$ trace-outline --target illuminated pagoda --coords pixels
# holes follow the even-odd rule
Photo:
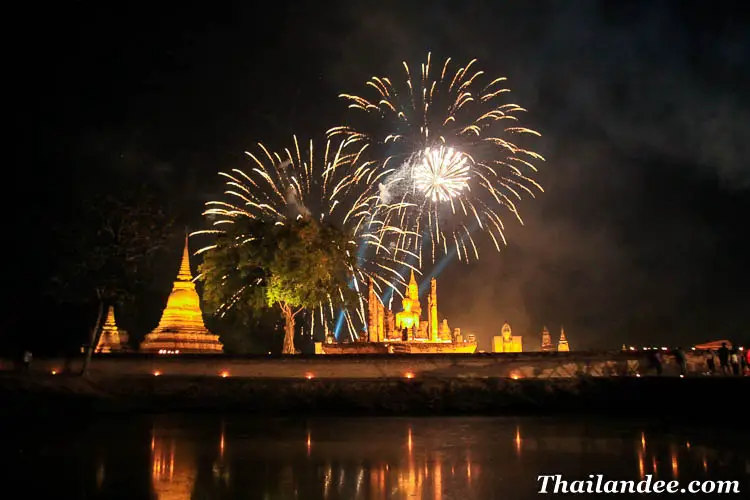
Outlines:
[[[558,344],[558,351],[565,352],[570,351],[570,347],[566,337],[565,332],[563,327],[561,327],[561,331],[560,338]]]
[[[114,306],[109,306],[105,322],[102,328],[96,348],[94,353],[108,353],[123,351],[123,343],[125,339],[121,339],[121,333],[116,323],[114,315]]]
[[[451,330],[446,319],[439,322],[437,299],[437,281],[433,278],[430,283],[430,290],[427,300],[427,320],[422,320],[422,309],[419,299],[419,286],[412,270],[402,301],[402,311],[395,313],[384,305],[375,289],[374,282],[370,280],[368,289],[367,306],[366,329],[356,343],[335,343],[332,338],[325,343],[316,342],[316,354],[387,353],[474,353],[478,347],[476,341],[468,335],[464,338],[459,328]]]
[[[211,334],[205,327],[199,297],[196,291],[190,267],[188,242],[186,237],[185,246],[181,263],[176,280],[157,328],[147,335],[140,347],[140,351],[163,354],[214,354],[223,352],[223,347],[218,335]]]
[[[551,336],[549,331],[545,325],[542,331],[542,338],[541,351],[546,352],[553,351],[557,350],[551,340]]]

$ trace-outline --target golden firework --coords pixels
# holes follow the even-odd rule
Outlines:
[[[540,136],[538,132],[519,125],[518,115],[526,110],[520,106],[500,100],[509,90],[504,85],[506,78],[487,79],[483,71],[476,69],[476,59],[453,71],[449,59],[434,71],[430,54],[415,75],[405,61],[403,78],[372,77],[366,84],[373,98],[341,93],[353,111],[352,120],[362,125],[337,126],[328,131],[329,138],[343,137],[345,147],[351,150],[351,181],[366,185],[373,200],[371,213],[382,222],[377,237],[382,248],[392,248],[397,257],[417,256],[420,266],[427,240],[431,242],[431,256],[433,263],[437,253],[455,250],[459,259],[466,261],[480,256],[472,234],[476,228],[489,235],[497,249],[506,243],[501,209],[507,210],[522,223],[516,204],[526,194],[533,196],[544,189],[531,177],[537,172],[534,162],[545,160],[542,156],[521,145],[523,135]]]
[[[214,228],[193,233],[219,235],[225,232],[222,228],[243,219],[258,220],[283,225],[300,218],[313,218],[333,224],[351,236],[351,251],[357,252],[357,247],[381,247],[379,235],[384,229],[384,223],[372,213],[373,198],[369,191],[356,182],[349,168],[353,157],[344,152],[344,143],[328,140],[320,154],[315,148],[312,140],[303,147],[294,135],[291,147],[275,152],[259,142],[256,150],[246,152],[251,164],[249,169],[235,169],[218,174],[226,179],[225,199],[207,202],[204,213]],[[392,256],[392,251],[386,248],[378,248],[377,252],[359,252],[359,265],[350,268],[352,285],[359,296],[359,306],[356,311],[345,311],[346,325],[351,334],[356,337],[357,325],[366,324],[364,301],[361,291],[367,290],[366,284],[371,278],[380,292],[389,288],[398,293],[404,282],[397,269],[405,264]],[[311,328],[315,330],[315,324],[327,329],[335,314],[333,302],[329,297],[328,304],[320,304],[317,313],[312,316]],[[218,312],[223,315],[230,310],[249,285],[245,285],[231,294],[231,299],[221,306]],[[210,250],[216,245],[210,245],[197,250],[196,255]],[[252,240],[253,235],[249,234],[237,242]],[[335,292],[343,297],[343,290]],[[366,255],[377,255],[367,260]]]

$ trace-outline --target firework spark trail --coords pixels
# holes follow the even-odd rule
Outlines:
[[[345,153],[343,141],[335,144],[331,140],[327,141],[321,157],[316,158],[312,140],[306,148],[301,148],[295,135],[292,148],[275,153],[259,142],[256,152],[246,152],[253,166],[248,170],[236,169],[218,174],[226,179],[225,200],[208,201],[204,213],[215,228],[192,233],[220,235],[227,233],[221,228],[242,219],[259,220],[281,225],[300,218],[316,217],[320,221],[327,221],[347,232],[352,238],[353,247],[359,244],[374,248],[375,258],[361,262],[350,270],[355,292],[359,295],[359,307],[354,311],[345,311],[347,328],[353,337],[357,336],[356,323],[362,324],[366,321],[361,290],[368,290],[366,284],[371,278],[379,293],[389,289],[400,295],[405,282],[397,269],[407,264],[393,255],[392,251],[382,245],[380,233],[401,230],[388,226],[373,213],[370,207],[375,197],[357,181],[348,166],[352,165],[353,155]],[[330,300],[316,308],[319,318],[313,324],[327,329],[334,316],[333,304]],[[248,287],[244,286],[233,291],[231,297],[217,312],[223,316],[233,307]],[[252,235],[244,235],[238,239],[237,245],[253,240]],[[217,245],[210,245],[198,250],[196,254],[212,250]],[[343,292],[338,289],[338,295],[343,296]]]
[[[545,161],[542,156],[521,146],[516,139],[525,135],[540,136],[536,131],[520,126],[518,115],[526,110],[516,104],[499,101],[510,90],[504,86],[505,77],[488,80],[484,72],[475,68],[476,59],[453,71],[450,58],[434,70],[432,66],[432,55],[428,54],[418,73],[413,73],[405,61],[403,78],[372,77],[365,85],[375,98],[368,98],[351,94],[341,94],[354,116],[363,126],[340,125],[327,131],[329,138],[343,137],[346,149],[353,148],[351,163],[352,182],[365,183],[374,199],[372,215],[382,221],[377,236],[381,248],[390,248],[400,259],[415,253],[421,266],[426,251],[434,264],[440,253],[447,254],[452,247],[461,261],[479,258],[479,250],[466,225],[477,223],[481,231],[489,235],[498,250],[506,242],[502,219],[498,212],[506,210],[523,224],[516,203],[526,195],[533,196],[544,189],[532,178],[536,172],[535,162]]]

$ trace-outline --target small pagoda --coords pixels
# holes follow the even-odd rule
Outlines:
[[[123,350],[123,343],[125,339],[121,338],[121,333],[116,323],[114,315],[114,307],[110,305],[108,311],[105,322],[102,328],[96,348],[94,353],[106,353],[119,352]]]
[[[565,332],[563,327],[561,327],[561,331],[560,338],[558,344],[558,351],[563,352],[565,352],[570,351],[570,347],[568,341],[566,337]]]
[[[542,332],[542,338],[541,351],[544,352],[557,351],[556,346],[552,342],[550,332],[546,326],[544,326]]]
[[[146,336],[140,347],[140,351],[161,354],[214,354],[223,352],[223,347],[218,335],[211,334],[205,326],[200,305],[200,300],[195,288],[190,267],[188,240],[186,235],[184,252],[176,280],[157,328]]]

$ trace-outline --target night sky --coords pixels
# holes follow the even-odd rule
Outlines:
[[[476,57],[485,72],[508,77],[513,101],[528,109],[524,124],[543,133],[535,148],[547,158],[539,174],[546,193],[521,205],[524,227],[507,217],[509,245],[499,254],[486,244],[478,264],[451,263],[438,279],[440,311],[452,326],[475,332],[484,349],[506,319],[526,341],[526,349],[535,349],[544,324],[557,336],[563,324],[573,349],[618,348],[622,343],[684,345],[721,338],[750,339],[748,236],[750,197],[750,31],[741,2],[675,2],[507,1],[447,2],[239,2],[232,9],[223,2],[158,7],[154,4],[78,1],[17,15],[17,24],[25,27],[8,60],[12,92],[6,95],[19,133],[16,173],[6,180],[6,191],[25,194],[25,202],[11,202],[11,251],[18,265],[10,266],[6,286],[17,286],[8,329],[48,329],[55,321],[39,311],[38,295],[54,265],[59,250],[44,244],[44,233],[65,221],[61,215],[80,192],[82,179],[122,174],[170,182],[182,205],[186,224],[200,228],[202,203],[221,192],[220,170],[249,165],[243,152],[259,141],[286,146],[292,133],[316,138],[345,119],[346,105],[336,97],[341,92],[359,93],[369,76],[399,73],[401,61],[422,62],[430,50],[436,60],[467,61]],[[168,289],[174,273],[170,268],[163,278]]]

